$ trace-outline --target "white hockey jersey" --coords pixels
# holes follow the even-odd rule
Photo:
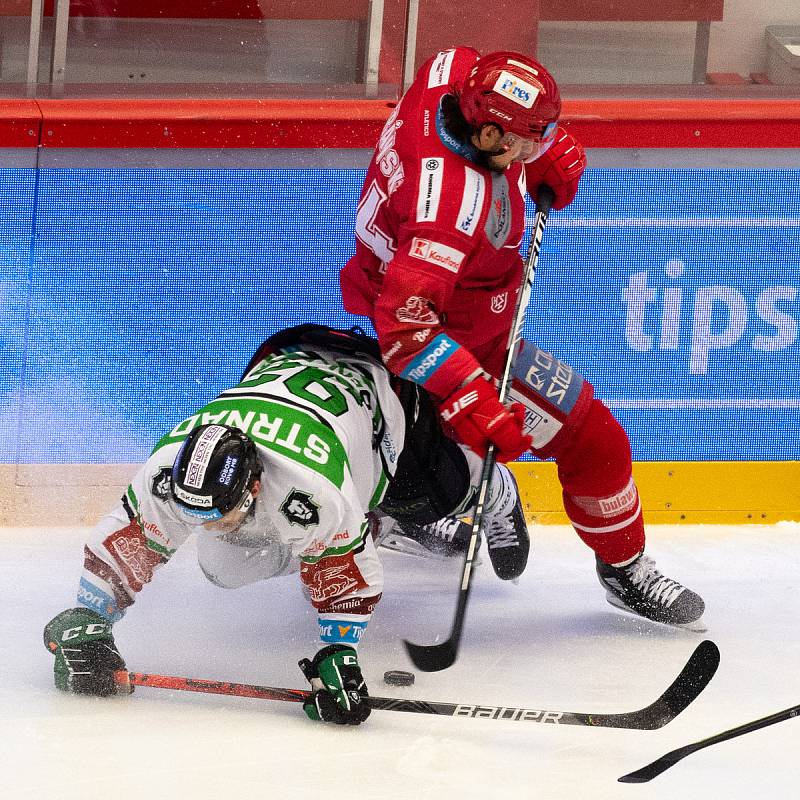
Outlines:
[[[99,522],[85,548],[85,560],[77,601],[113,621],[119,620],[139,592],[193,533],[258,551],[268,571],[261,578],[297,570],[319,615],[321,641],[357,644],[382,591],[382,568],[364,515],[382,500],[390,476],[394,473],[405,434],[404,414],[383,366],[365,356],[346,356],[304,346],[302,351],[276,353],[255,365],[240,384],[226,391],[195,414],[181,421],[159,441],[145,465],[139,470],[118,504]],[[262,489],[246,522],[232,534],[218,534],[187,523],[170,498],[170,471],[180,446],[192,430],[203,424],[225,424],[241,429],[255,442],[262,467]]]

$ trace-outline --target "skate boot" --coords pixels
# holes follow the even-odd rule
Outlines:
[[[456,517],[446,517],[427,525],[418,525],[407,522],[401,523],[386,517],[392,524],[381,537],[377,544],[386,548],[407,554],[448,558],[465,552],[471,536],[471,525]]]
[[[484,513],[482,532],[486,540],[489,557],[496,575],[503,580],[512,580],[517,578],[524,572],[528,558],[530,546],[529,534],[516,482],[510,470],[502,464],[496,464]]]
[[[706,629],[702,619],[705,607],[702,598],[676,581],[665,576],[658,570],[653,559],[641,552],[633,561],[618,567],[607,564],[596,557],[597,574],[607,593],[608,602],[618,608],[646,618],[650,620],[699,632]]]

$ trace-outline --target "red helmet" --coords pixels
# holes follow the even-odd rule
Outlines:
[[[512,133],[524,138],[539,138],[548,125],[557,121],[561,110],[561,102],[558,87],[552,75],[536,60],[520,53],[503,51],[488,54],[478,60],[466,78],[459,99],[460,108],[467,122],[476,127],[489,123],[494,123],[507,133]]]

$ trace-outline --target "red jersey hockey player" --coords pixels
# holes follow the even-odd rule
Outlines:
[[[529,449],[539,458],[555,458],[563,491],[564,507],[579,537],[595,552],[598,575],[612,604],[657,621],[702,629],[703,601],[698,595],[658,572],[652,559],[644,555],[645,533],[638,491],[632,477],[630,445],[626,433],[594,393],[591,384],[568,366],[530,342],[523,342],[514,365],[510,409],[500,405],[493,379],[501,372],[523,265],[519,250],[524,230],[524,198],[546,183],[554,192],[553,210],[564,209],[575,197],[586,162],[582,147],[558,121],[561,108],[558,87],[549,72],[535,60],[520,53],[502,52],[485,55],[461,46],[438,53],[425,63],[384,127],[368,170],[356,216],[356,253],[341,271],[341,287],[346,310],[372,318],[386,364],[393,372],[420,384],[439,399],[441,412],[461,441],[480,454],[493,442],[501,462],[513,460]],[[511,574],[522,572],[529,548],[517,502],[515,515],[509,512],[508,530],[494,541],[519,563]],[[514,488],[509,472],[498,464],[495,478]],[[489,554],[494,558],[492,532],[487,531]]]

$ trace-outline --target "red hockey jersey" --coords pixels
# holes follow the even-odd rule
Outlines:
[[[383,129],[368,170],[357,211],[356,252],[339,274],[344,303],[349,312],[368,316],[373,320],[386,364],[395,373],[421,384],[440,397],[445,397],[483,368],[496,376],[501,370],[522,272],[519,249],[524,231],[526,176],[522,163],[513,163],[502,173],[493,172],[476,160],[476,151],[451,135],[444,126],[440,100],[458,88],[480,55],[472,48],[456,48],[439,53],[425,63]]]

